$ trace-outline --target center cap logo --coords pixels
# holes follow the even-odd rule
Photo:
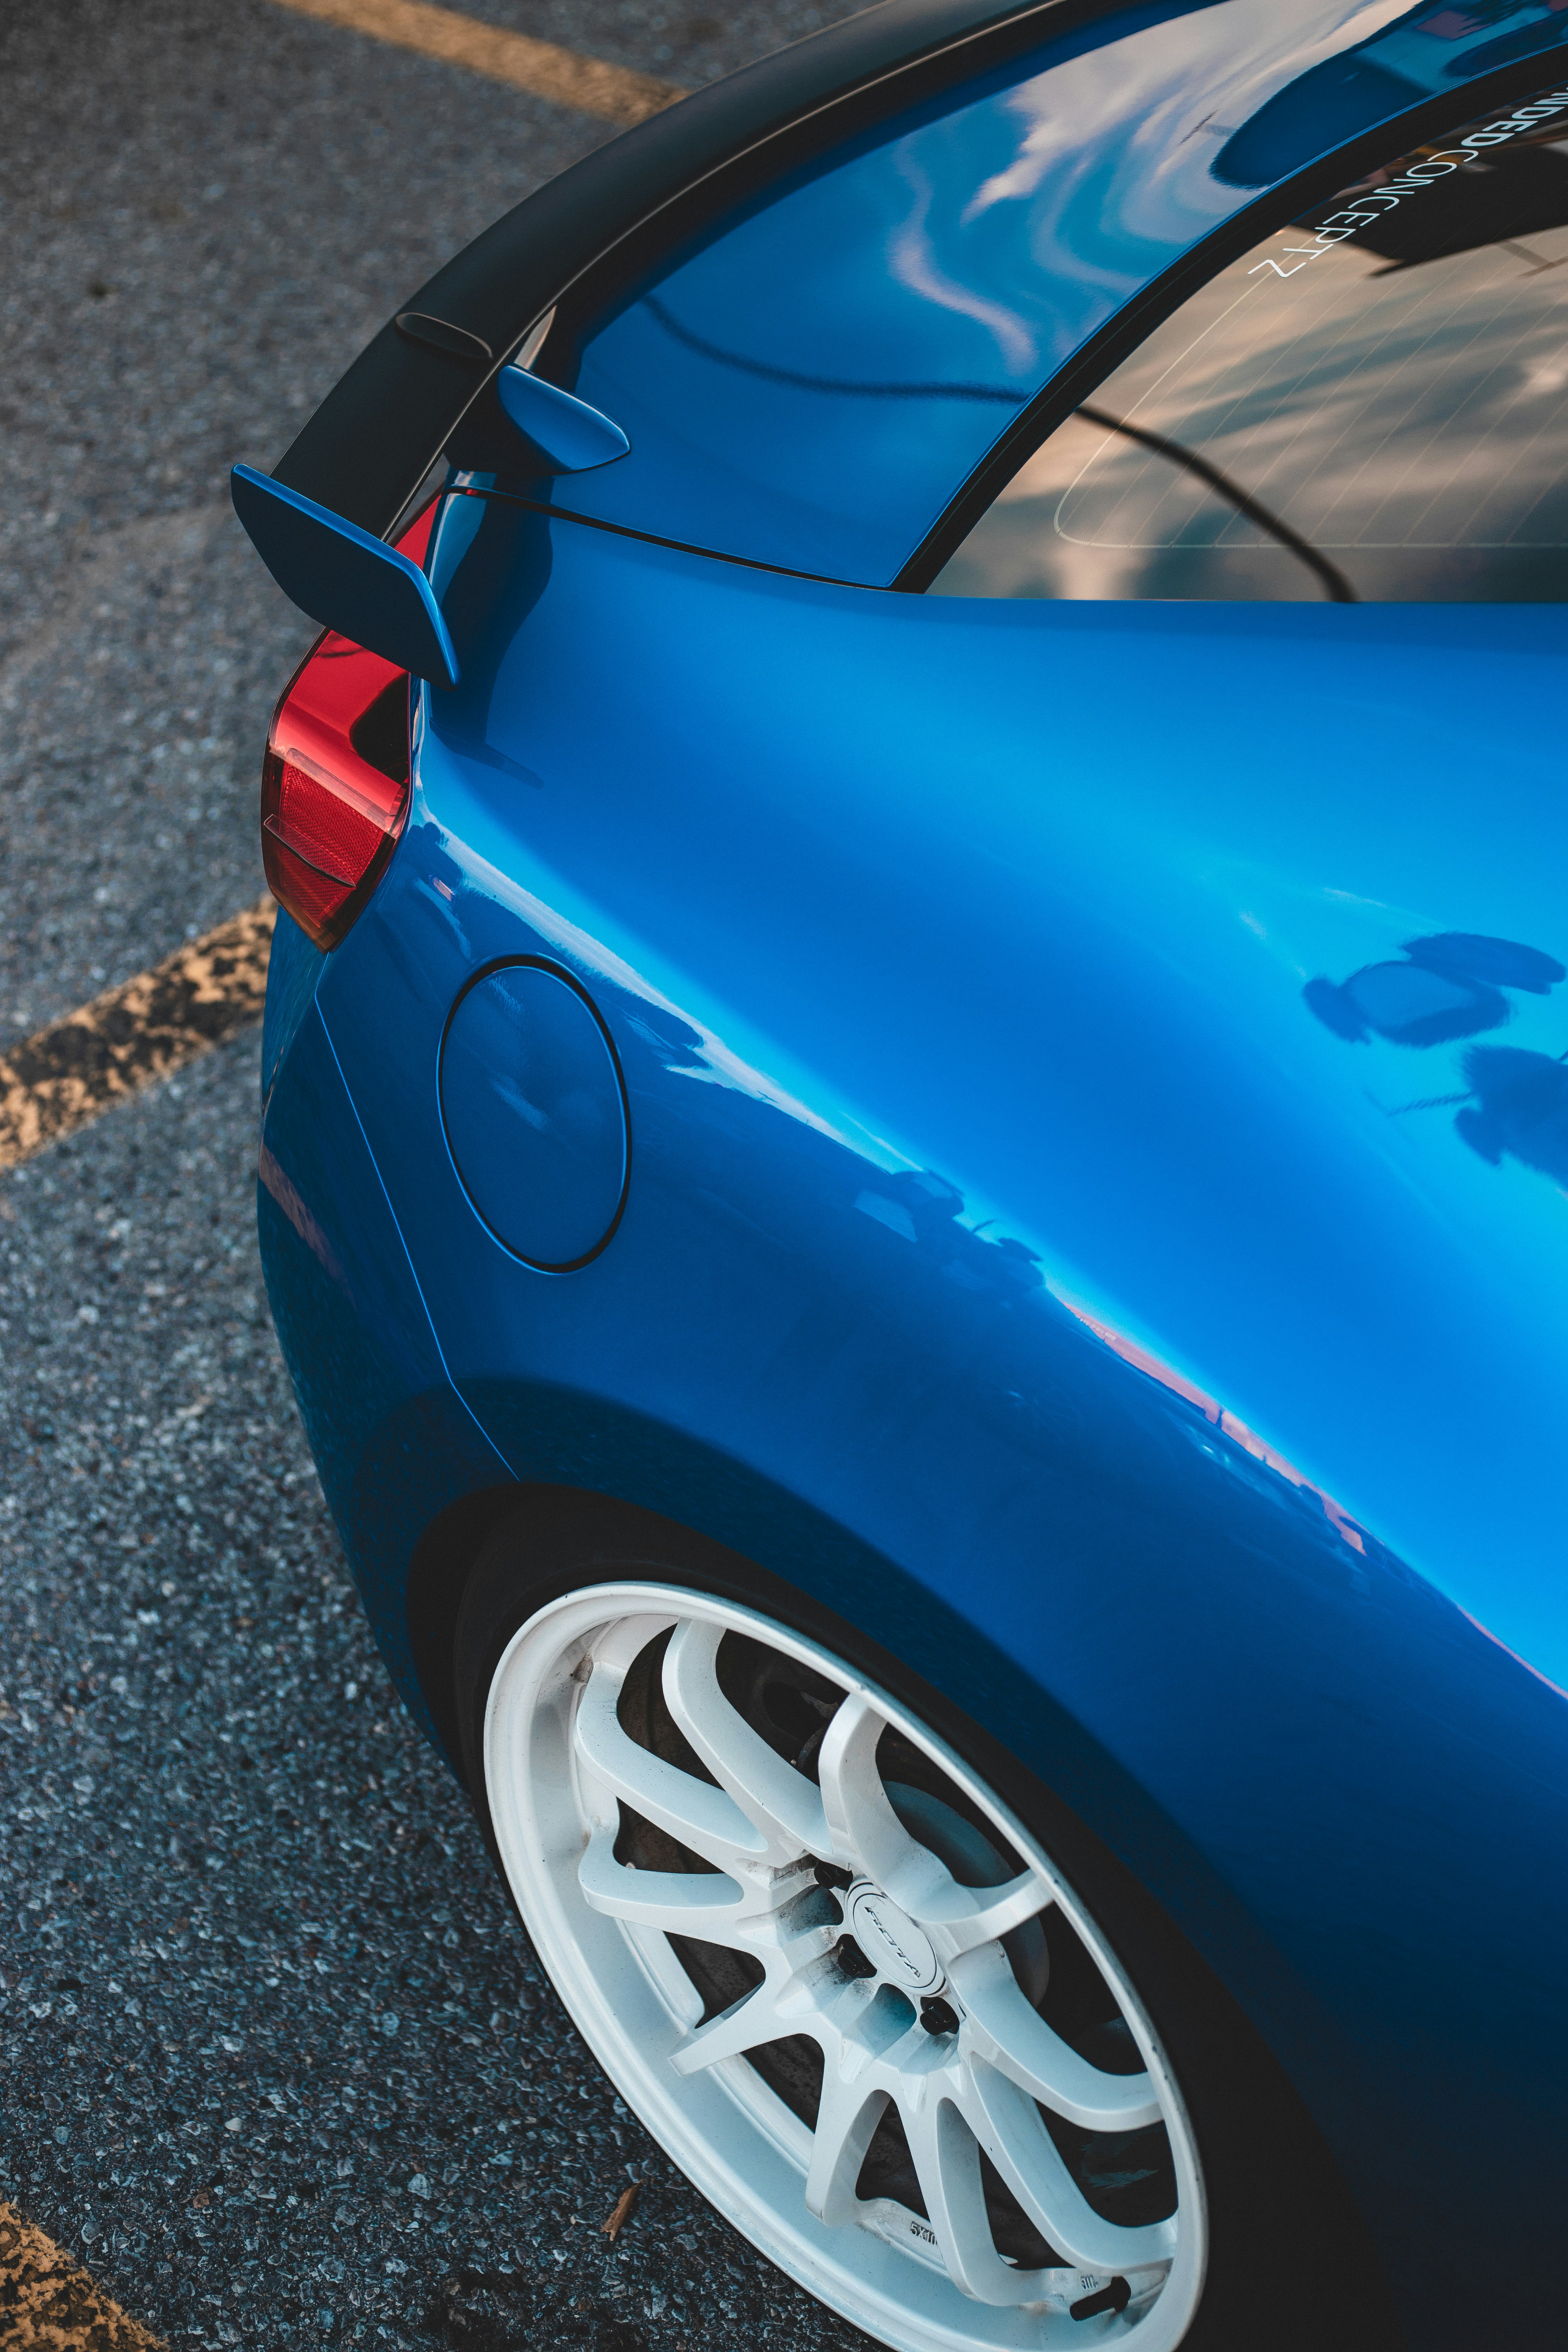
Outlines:
[[[910,1992],[930,1992],[942,1981],[942,1972],[932,1946],[921,1929],[880,1890],[863,1879],[848,1891],[847,1925],[856,1943],[885,1979]]]

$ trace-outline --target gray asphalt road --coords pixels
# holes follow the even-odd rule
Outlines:
[[[261,736],[279,688],[312,634],[271,587],[227,510],[226,471],[237,456],[268,467],[371,334],[441,260],[532,188],[610,135],[608,125],[257,0],[8,0],[0,14],[0,1046],[136,971],[260,891],[254,803]],[[751,4],[733,16],[671,17],[636,0],[492,0],[477,14],[688,83],[732,68],[847,8]]]
[[[310,1466],[268,1321],[252,1236],[256,1041],[245,1038],[0,1182],[0,2192],[86,2260],[113,2294],[173,2344],[595,2345],[603,2352],[732,2341],[815,2349],[854,2342],[721,2226],[622,2110],[542,1982],[449,1777],[401,1717],[364,1630]],[[603,135],[604,126],[250,0],[13,0],[0,30],[5,367],[0,400],[0,1045],[150,962],[258,892],[254,785],[266,710],[309,631],[275,596],[227,519],[222,480],[236,454],[268,461],[375,324],[457,242]],[[639,68],[693,81],[805,28],[814,12],[784,7],[696,20],[642,6],[539,0],[479,13]],[[614,2246],[600,2226],[632,2178],[641,2201]]]

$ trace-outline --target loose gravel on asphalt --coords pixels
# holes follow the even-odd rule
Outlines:
[[[253,1034],[33,1161],[0,1184],[0,1339],[9,1450],[0,1517],[0,2194],[84,2260],[113,2297],[176,2347],[322,2341],[471,2347],[582,2345],[613,2352],[741,2342],[811,2352],[862,2341],[799,2294],[721,2223],[627,2116],[542,1980],[450,1775],[401,1713],[366,1629],[318,1489],[266,1312],[252,1233],[256,1042]],[[601,2227],[632,2179],[641,2195],[613,2246]]]
[[[0,2195],[91,2266],[110,2294],[175,2347],[321,2342],[467,2347],[845,2347],[861,2340],[796,2292],[713,2216],[621,2107],[543,1983],[485,1859],[464,1798],[395,1705],[326,1518],[268,1320],[253,1237],[256,1039],[247,1036],[0,1181]],[[7,133],[0,151],[0,1048],[149,964],[258,894],[255,777],[267,709],[310,632],[274,593],[228,519],[223,478],[236,455],[269,462],[374,327],[455,245],[605,134],[604,125],[247,0],[10,0],[0,32]],[[607,0],[495,0],[478,14],[646,70],[695,82],[843,10],[782,6],[696,18]],[[640,2197],[613,2245],[601,2226],[634,2179]]]
[[[148,965],[259,894],[255,805],[259,745],[272,701],[314,632],[278,595],[233,521],[226,484],[236,457],[269,467],[363,345],[442,260],[533,188],[610,136],[609,126],[465,72],[250,0],[9,0],[0,13],[0,1048]],[[847,8],[752,2],[729,18],[670,14],[645,0],[496,0],[481,16],[671,79],[694,82],[744,62]]]

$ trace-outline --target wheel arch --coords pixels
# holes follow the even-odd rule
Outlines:
[[[1198,1852],[1108,1755],[1099,1757],[1109,1817],[1095,1825],[969,1711],[826,1601],[761,1563],[660,1512],[610,1493],[536,1480],[478,1490],[432,1520],[416,1549],[409,1586],[409,1641],[426,1702],[461,1775],[463,1696],[458,1688],[459,1633],[485,1685],[518,1614],[517,1582],[531,1576],[530,1602],[568,1589],[582,1567],[645,1565],[673,1572],[696,1587],[775,1614],[913,1706],[1035,1830],[1098,1915],[1114,1908],[1119,1953],[1142,1988],[1155,1980],[1198,2026],[1207,2045],[1230,2053],[1223,2089],[1276,2136],[1283,2169],[1260,2194],[1293,2196],[1318,2216],[1332,2216],[1346,2345],[1395,2352],[1405,2337],[1372,2234],[1329,2143],[1268,2034],[1225,1976],[1118,1851],[1118,1830],[1158,1831],[1181,1855],[1190,1891],[1203,1881],[1211,1925],[1258,1993],[1268,1972],[1310,2011],[1312,2000]],[[1098,1746],[1081,1727],[1063,1721],[1060,1740]],[[482,1790],[468,1789],[488,1842],[491,1834]],[[1018,1671],[998,1660],[1001,1682]],[[1160,2031],[1162,2001],[1151,2003]]]
[[[796,1498],[774,1492],[743,1513],[687,1514],[629,1492],[541,1477],[478,1487],[451,1502],[426,1524],[411,1551],[405,1597],[406,1639],[420,1692],[451,1768],[471,1798],[478,1797],[464,1762],[456,1670],[459,1623],[477,1581],[524,1571],[508,1564],[546,1559],[552,1592],[579,1567],[643,1564],[777,1616],[847,1661],[871,1681],[911,1694],[939,1731],[1022,1811],[1046,1806],[1060,1817],[1063,1849],[1082,1835],[1134,1883],[1184,1897],[1200,1940],[1227,1949],[1260,1998],[1269,1975],[1289,1969],[1218,1874],[1163,1805],[1082,1722],[946,1600],[923,1587],[898,1563]],[[881,1622],[919,1624],[921,1639],[896,1650],[868,1629],[873,1595]],[[1006,1743],[1005,1726],[1026,1737],[1032,1761]]]

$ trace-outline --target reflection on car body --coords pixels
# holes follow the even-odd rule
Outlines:
[[[385,784],[368,863],[353,783],[369,714],[325,703],[317,648],[279,708],[274,766],[307,704],[324,714],[278,834],[258,1220],[277,1325],[329,1497],[398,1685],[466,1781],[534,1946],[591,2047],[663,2147],[773,2262],[896,2352],[1057,2352],[1071,2344],[1447,2352],[1563,2336],[1561,1985],[1568,1958],[1568,1625],[1559,1466],[1568,1391],[1568,1117],[1560,744],[1568,593],[1568,7],[1238,0],[984,13],[984,0],[892,0],[616,141],[518,208],[415,297],[240,509],[329,623],[334,580],[374,638],[378,583],[426,625],[412,654],[367,644]]]
[[[1514,941],[1470,934],[1447,934],[1405,942],[1403,961],[1366,966],[1339,984],[1315,978],[1303,991],[1306,1003],[1326,1025],[1351,1043],[1364,1043],[1373,1033],[1398,1045],[1430,1049],[1505,1024],[1512,1013],[1504,987],[1545,996],[1568,972],[1558,960]],[[1466,1092],[1428,1097],[1400,1107],[1400,1113],[1460,1105],[1453,1125],[1460,1139],[1495,1166],[1507,1155],[1568,1185],[1568,1052],[1557,1058],[1517,1047],[1473,1047],[1461,1059]]]

